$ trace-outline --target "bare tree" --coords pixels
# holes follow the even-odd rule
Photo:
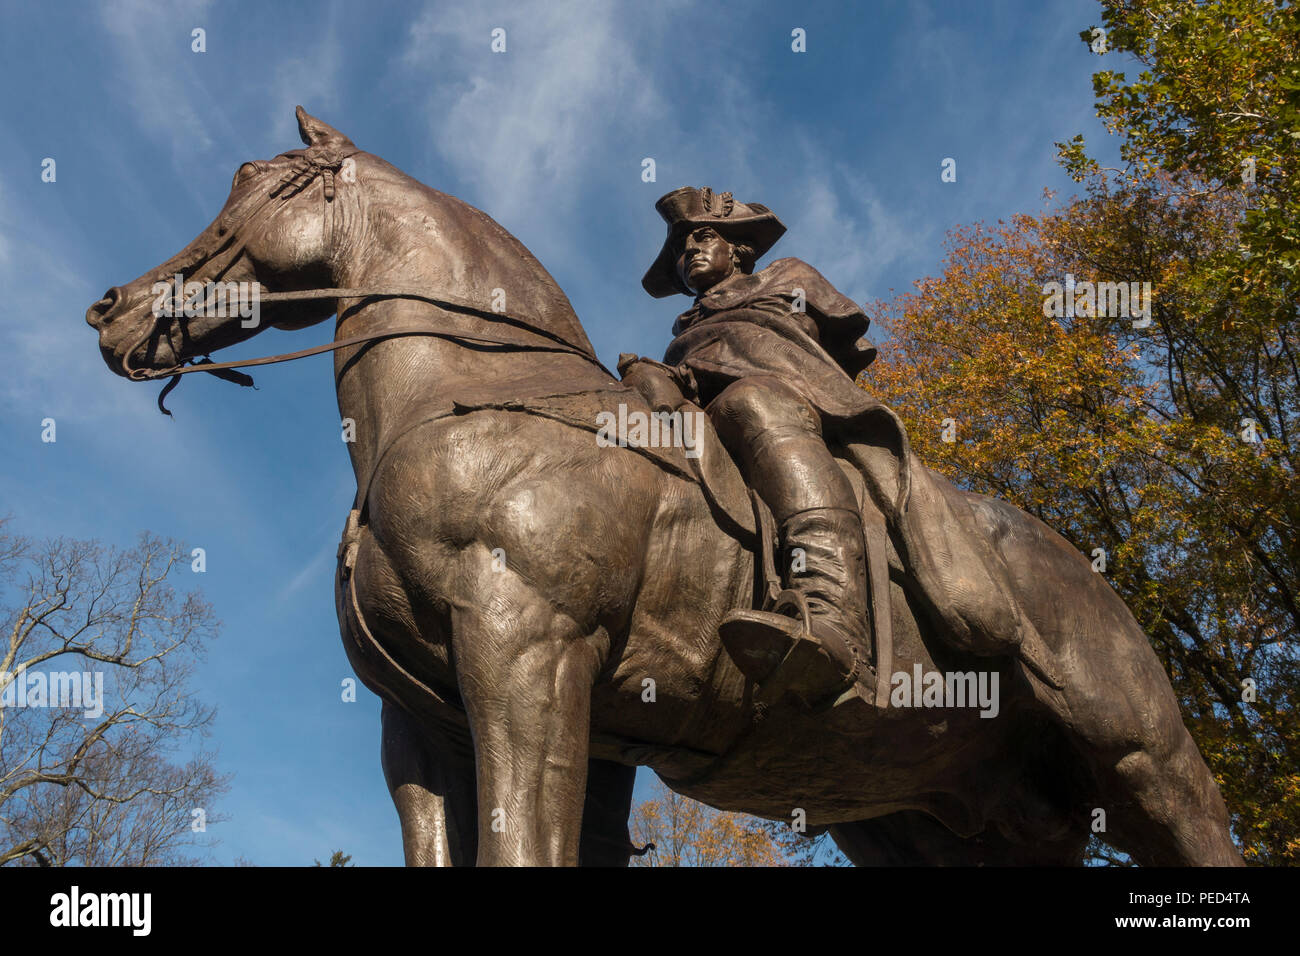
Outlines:
[[[195,592],[180,597],[167,580],[190,560],[175,543],[144,534],[134,548],[121,550],[89,542],[60,539],[39,543],[10,534],[0,520],[0,775],[0,865],[185,865],[199,862],[192,852],[212,845],[205,828],[221,820],[212,804],[229,786],[202,744],[216,712],[195,699],[187,684],[205,643],[218,629],[210,606]]]

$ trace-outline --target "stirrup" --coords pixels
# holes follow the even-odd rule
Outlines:
[[[859,644],[843,634],[839,634],[852,659],[850,669],[837,696],[860,683],[875,685],[875,670],[869,658],[864,659],[862,649]],[[814,630],[814,620],[804,595],[797,590],[787,589],[779,593],[773,603],[773,608],[776,613],[781,613],[786,610],[797,610],[806,632],[812,636],[819,644],[823,643],[817,636]]]
[[[815,708],[840,697],[863,678],[864,663],[854,641],[837,634],[848,648],[852,661],[848,674],[839,674],[831,681],[825,676],[829,670],[840,671],[841,665],[830,654],[814,629],[814,622],[804,596],[799,592],[787,589],[778,594],[770,611],[733,611],[719,626],[719,636],[732,659],[745,676],[756,683],[755,702],[773,705],[788,693],[798,697],[807,706]],[[866,663],[865,672],[872,674],[870,666]]]
[[[802,595],[790,590],[778,592],[769,610],[737,610],[729,613],[719,626],[720,638],[733,661],[746,677],[760,684],[780,665],[799,641],[801,633],[811,634],[811,615]],[[790,610],[797,611],[797,617],[788,614]]]

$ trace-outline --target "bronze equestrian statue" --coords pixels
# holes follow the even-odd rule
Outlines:
[[[678,190],[659,201],[670,235],[644,282],[651,295],[693,294],[663,363],[624,356],[625,382],[601,366],[565,294],[524,247],[486,214],[415,181],[298,108],[304,148],[241,166],[219,217],[178,255],[94,303],[86,313],[110,369],[138,382],[207,372],[247,385],[240,368],[330,351],[359,491],[340,544],[336,594],[343,643],[358,675],[384,701],[381,757],[410,864],[625,865],[633,851],[626,831],[636,765],[648,765],[675,790],[720,808],[826,828],[854,863],[1077,864],[1092,833],[1144,864],[1240,865],[1222,798],[1182,721],[1171,688],[1139,625],[1086,559],[1041,523],[1003,502],[957,490],[914,458],[899,420],[852,381],[873,354],[860,340],[867,318],[808,265],[789,259],[752,271],[784,229],[766,208],[702,190]],[[337,316],[332,344],[247,362],[215,364],[208,355],[268,328],[300,329]],[[599,421],[662,421],[657,441],[602,441]],[[255,312],[210,307],[211,297],[242,282],[259,291]],[[708,423],[686,443],[688,414]],[[175,279],[189,308],[164,291]]]

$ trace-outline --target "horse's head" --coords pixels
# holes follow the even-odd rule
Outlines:
[[[595,354],[568,300],[554,280],[518,240],[480,210],[423,185],[376,156],[359,151],[347,137],[297,108],[299,129],[306,148],[240,166],[224,208],[214,222],[177,255],[124,286],[113,287],[85,313],[87,321],[98,333],[102,356],[114,372],[140,381],[203,370],[250,385],[252,380],[228,369],[241,363],[185,363],[246,339],[269,326],[294,330],[329,318],[341,299],[426,299],[428,310],[451,309],[482,325],[462,338],[504,344],[490,328],[499,322],[525,326],[592,359]],[[264,364],[325,350],[317,347],[244,364]],[[388,330],[379,327],[369,338],[386,337]]]
[[[236,171],[229,196],[217,219],[176,255],[128,284],[113,287],[86,311],[86,320],[98,333],[102,355],[115,373],[135,377],[151,377],[196,357],[249,338],[266,327],[300,328],[327,318],[334,310],[334,301],[316,299],[268,302],[263,310],[259,296],[262,288],[291,290],[330,285],[336,181],[351,182],[357,149],[347,137],[297,108],[298,123],[305,149],[288,152],[267,161],[246,162]]]

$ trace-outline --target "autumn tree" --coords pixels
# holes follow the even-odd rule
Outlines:
[[[1300,617],[1300,484],[1297,476],[1300,406],[1297,332],[1276,292],[1247,294],[1206,281],[1207,265],[1235,252],[1246,199],[1239,190],[1193,190],[1163,174],[1116,191],[1106,178],[1094,177],[1089,195],[1052,212],[953,230],[941,276],[916,283],[916,291],[875,307],[889,334],[884,356],[863,384],[903,416],[919,456],[962,486],[1009,500],[1044,521],[1084,553],[1133,611],[1169,672],[1185,718],[1224,793],[1247,859],[1273,863],[1300,862],[1300,760],[1296,750]],[[1095,293],[1102,282],[1139,285],[1126,310]]]
[[[1300,245],[1300,18],[1287,0],[1101,0],[1101,22],[1079,33],[1102,65],[1092,78],[1098,116],[1120,140],[1121,168],[1105,168],[1089,155],[1082,135],[1058,145],[1064,166],[1088,193],[1052,212],[953,230],[942,273],[877,309],[891,333],[883,360],[865,385],[903,414],[921,457],[968,488],[1005,497],[1042,519],[1088,556],[1133,610],[1170,674],[1188,723],[1224,792],[1244,854],[1251,861],[1280,864],[1300,862],[1300,761],[1296,752],[1297,638],[1300,632],[1300,495],[1296,465],[1300,412],[1296,282]]]
[[[1090,26],[1079,34],[1106,66],[1092,76],[1098,114],[1109,132],[1120,134],[1126,176],[1147,180],[1161,171],[1179,178],[1190,188],[1246,185],[1239,229],[1240,249],[1216,264],[1221,281],[1247,291],[1284,285],[1294,290],[1300,267],[1300,21],[1293,0],[1102,0],[1101,25]],[[1080,182],[1099,167],[1087,154],[1082,135],[1061,146],[1068,168]],[[1128,75],[1129,65],[1139,67],[1136,78]]]
[[[851,865],[848,859],[839,849],[831,837],[829,830],[824,828],[814,832],[798,832],[789,821],[762,820],[757,823],[766,833],[781,861],[783,866],[804,867],[823,866],[846,867]]]
[[[0,865],[180,865],[199,862],[192,852],[210,844],[206,828],[221,820],[214,803],[228,786],[201,743],[215,713],[196,699],[188,684],[205,642],[217,632],[211,609],[197,594],[178,595],[168,580],[190,560],[175,544],[144,535],[133,549],[118,550],[83,541],[56,540],[39,543],[10,534],[0,522],[0,604],[5,638],[0,644]]]
[[[796,831],[790,823],[764,820],[739,813],[723,813],[681,795],[656,782],[654,796],[634,807],[630,823],[633,842],[639,846],[653,843],[654,849],[631,860],[634,866],[752,867],[783,866],[846,865],[848,861],[829,842],[829,834],[822,832],[809,838]]]
[[[337,850],[332,853],[327,867],[334,867],[343,868],[355,866],[351,862],[353,856],[346,854],[341,850]],[[314,860],[313,867],[320,867],[323,865],[319,860]]]

